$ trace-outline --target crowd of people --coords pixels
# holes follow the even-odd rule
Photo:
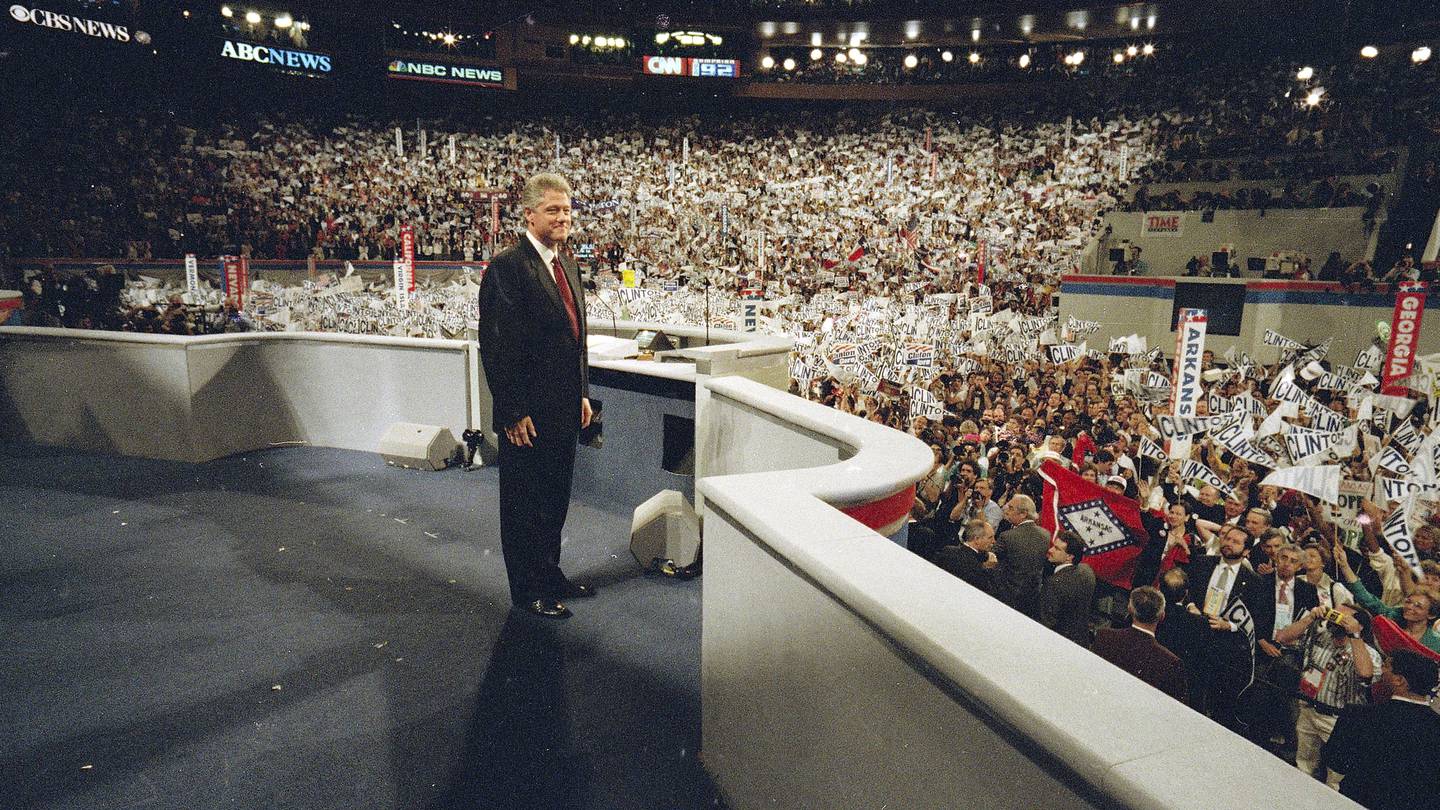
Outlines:
[[[934,466],[917,487],[907,539],[913,552],[1348,792],[1376,806],[1401,806],[1376,793],[1341,713],[1394,698],[1420,700],[1435,686],[1433,653],[1440,657],[1440,526],[1433,522],[1439,436],[1429,397],[1382,397],[1366,379],[1382,361],[1376,347],[1349,363],[1327,356],[1317,334],[1284,341],[1281,362],[1257,365],[1247,354],[1203,360],[1207,388],[1196,416],[1236,415],[1240,444],[1207,423],[1188,454],[1163,450],[1172,361],[1131,335],[1100,350],[1082,345],[1101,323],[1056,319],[1053,295],[1101,230],[1101,214],[1118,206],[1136,170],[1188,155],[1277,148],[1277,172],[1308,172],[1317,149],[1389,148],[1394,121],[1406,119],[1390,94],[1323,122],[1273,91],[1274,75],[1264,73],[1220,96],[1112,103],[1131,88],[1079,96],[1063,106],[970,117],[906,109],[806,110],[721,117],[620,115],[540,122],[493,117],[462,128],[445,122],[387,123],[352,119],[329,126],[279,115],[200,126],[163,116],[76,116],[65,137],[32,149],[47,133],[4,128],[7,185],[0,223],[10,255],[94,255],[394,259],[403,224],[416,228],[416,258],[475,263],[457,278],[423,283],[412,299],[395,301],[386,280],[339,274],[291,286],[256,284],[243,308],[210,287],[199,293],[141,280],[127,287],[113,270],[78,276],[26,275],[20,323],[188,334],[229,329],[308,329],[455,337],[473,320],[480,264],[517,237],[514,202],[492,211],[472,195],[481,189],[511,192],[533,172],[560,170],[577,190],[572,248],[590,255],[590,315],[734,328],[743,290],[761,292],[760,330],[793,337],[792,390],[799,395],[917,436],[933,449]],[[1040,530],[1045,492],[1065,481],[1129,515],[1128,561],[1117,567],[1074,527]],[[1316,493],[1288,438],[1318,435],[1353,508]],[[1434,770],[1399,773],[1392,794],[1424,806],[1436,792]],[[48,172],[18,170],[11,155],[57,155]],[[1291,487],[1264,483],[1267,475],[1297,471]],[[1325,178],[1325,196],[1334,205],[1346,191]]]
[[[1154,195],[1143,184],[1136,192],[1134,198],[1121,206],[1124,210],[1140,211],[1215,210],[1241,209],[1248,210],[1364,207],[1366,211],[1363,216],[1372,221],[1386,200],[1386,190],[1379,182],[1370,182],[1361,190],[1336,177],[1328,177],[1309,185],[1291,181],[1278,188],[1262,186],[1209,190],[1202,189],[1186,192],[1173,188]]]

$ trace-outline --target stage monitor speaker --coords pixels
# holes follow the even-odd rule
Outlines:
[[[631,552],[643,570],[652,570],[669,560],[679,569],[693,565],[698,558],[700,546],[699,520],[695,511],[680,492],[673,490],[663,490],[636,508],[632,519]]]
[[[459,444],[447,427],[400,422],[390,425],[380,442],[379,451],[387,464],[408,468],[438,470],[446,467],[449,460],[455,457]]]

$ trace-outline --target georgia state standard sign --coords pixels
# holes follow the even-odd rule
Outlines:
[[[1424,284],[1401,284],[1397,295],[1387,352],[1383,364],[1382,395],[1404,395],[1407,387],[1402,381],[1412,373],[1425,303],[1426,292]]]

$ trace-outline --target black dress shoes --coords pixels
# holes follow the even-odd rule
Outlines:
[[[550,618],[568,618],[573,614],[562,602],[552,598],[538,598],[530,602],[518,605],[519,608],[533,614]]]
[[[587,598],[597,596],[597,589],[592,584],[578,583],[566,581],[561,587],[556,597],[558,599],[564,599]]]

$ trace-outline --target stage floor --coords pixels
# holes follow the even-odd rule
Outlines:
[[[569,513],[562,564],[572,577],[601,585],[599,597],[571,604],[577,615],[563,623],[510,611],[498,537],[497,470],[422,472],[386,467],[375,454],[313,448],[273,449],[195,465],[0,444],[0,681],[5,727],[0,744],[0,803],[21,808],[395,807],[414,808],[682,808],[719,806],[718,795],[699,763],[700,584],[642,575],[628,552],[629,511],[594,493],[579,493]]]

